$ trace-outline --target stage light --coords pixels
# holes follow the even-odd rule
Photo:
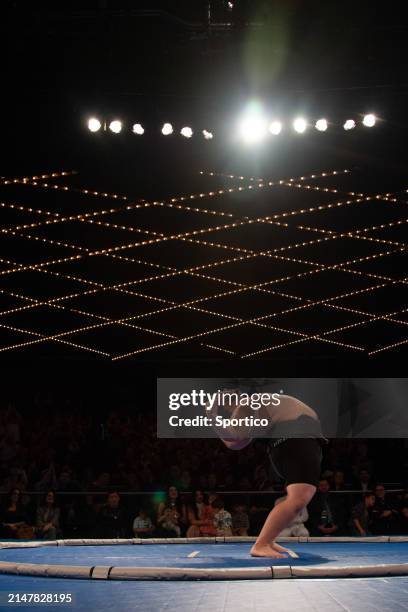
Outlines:
[[[355,121],[352,119],[347,119],[343,126],[344,130],[350,130],[354,128],[355,128]]]
[[[269,129],[269,130],[273,135],[277,135],[281,132],[282,128],[282,125],[280,121],[274,121],[270,124]]]
[[[256,143],[260,141],[265,137],[267,129],[267,125],[266,121],[262,115],[258,111],[250,112],[244,117],[239,126],[239,131],[242,138],[247,144]]]
[[[376,118],[374,114],[368,114],[364,116],[363,121],[364,126],[368,127],[372,127],[374,126],[376,122]]]
[[[164,123],[161,130],[162,134],[166,136],[167,135],[169,135],[173,133],[173,126],[169,123]]]
[[[299,117],[294,120],[293,125],[294,130],[298,133],[304,133],[307,127],[307,123],[305,119],[300,117]]]
[[[183,127],[181,130],[181,135],[187,138],[191,138],[193,134],[193,130],[189,127]]]
[[[205,139],[211,139],[213,138],[213,134],[210,132],[204,129],[202,132]]]
[[[138,135],[143,135],[145,130],[144,130],[143,126],[139,123],[136,123],[133,125],[132,132]]]
[[[122,128],[122,122],[118,120],[114,120],[109,123],[109,128],[113,133],[117,134],[121,132]]]
[[[328,127],[328,124],[326,119],[319,119],[318,121],[317,119],[315,126],[318,131],[326,131]]]
[[[88,128],[91,132],[95,132],[99,131],[102,125],[100,121],[96,118],[90,118],[88,121]]]

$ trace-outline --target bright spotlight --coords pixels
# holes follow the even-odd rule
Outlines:
[[[294,120],[293,125],[294,130],[298,133],[304,133],[307,127],[307,123],[305,119],[300,117]]]
[[[169,135],[173,133],[173,126],[169,123],[164,123],[161,131],[164,136]]]
[[[109,128],[113,133],[117,134],[121,132],[122,128],[122,122],[118,120],[114,120],[109,123]]]
[[[354,128],[355,128],[355,121],[352,119],[347,119],[343,126],[344,130],[350,130]]]
[[[181,130],[181,135],[187,138],[191,138],[193,134],[193,130],[189,127],[183,127]]]
[[[282,128],[282,125],[280,121],[274,121],[270,124],[269,129],[269,130],[273,135],[277,135],[281,132]]]
[[[145,130],[144,129],[142,125],[138,123],[136,123],[133,125],[132,132],[138,135],[143,135]]]
[[[241,136],[245,142],[250,143],[255,143],[261,141],[265,136],[267,127],[265,119],[261,115],[257,114],[250,114],[243,119],[240,125],[239,129]]]
[[[372,127],[374,126],[376,122],[376,118],[374,114],[368,114],[364,116],[363,121],[364,126],[368,127]]]
[[[90,118],[88,121],[88,129],[92,132],[96,132],[100,129],[102,125],[100,121],[96,118]]]
[[[210,132],[204,129],[202,132],[205,139],[211,139],[213,138],[213,134]]]
[[[326,119],[319,119],[318,121],[317,119],[315,126],[318,131],[326,131],[328,127],[328,123]]]

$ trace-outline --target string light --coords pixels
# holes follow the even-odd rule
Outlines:
[[[221,189],[219,193],[223,193],[223,192]],[[302,209],[301,212],[304,212],[305,209]],[[298,261],[303,261],[301,260],[295,260]],[[308,212],[310,211],[305,211]],[[369,199],[371,199],[370,197]],[[155,204],[157,204],[156,202]],[[294,212],[293,210],[292,212]]]
[[[149,328],[139,326],[123,321],[116,321],[105,316],[73,308],[69,308],[53,303],[53,300],[49,301],[40,301],[34,298],[11,292],[7,292],[1,289],[0,292],[5,295],[34,303],[37,307],[42,306],[47,306],[58,309],[71,312],[74,314],[79,314],[84,316],[105,321],[111,324],[117,324],[140,331],[170,338],[178,338],[175,335],[157,331]],[[104,355],[110,357],[107,353],[102,352],[92,348],[56,338],[51,339],[68,345]],[[32,307],[32,305],[27,307],[20,307],[1,312],[0,316],[8,315],[17,313]],[[215,345],[210,345],[206,343],[199,343],[203,346],[233,355],[236,353]],[[8,347],[4,347],[3,350],[9,350],[27,345],[27,343],[21,343],[14,345]],[[40,334],[36,334],[43,337],[37,342],[41,342],[48,341],[50,338]],[[13,329],[6,325],[0,324],[0,326],[16,332],[16,328]],[[64,299],[71,299],[76,296],[73,294],[70,296],[65,296]],[[61,300],[58,297],[56,301]],[[32,344],[38,341],[29,343]]]
[[[335,329],[315,334],[303,339],[300,339],[266,348],[243,355],[240,358],[246,358],[251,357],[280,348],[285,348],[291,345],[311,340],[323,339],[324,336],[344,331],[373,322],[373,321],[385,319],[388,320],[389,316],[400,314],[407,312],[408,308],[405,309],[388,313],[384,315],[373,315],[371,321],[362,321],[342,326]],[[406,340],[392,344],[374,351],[368,352],[368,355],[372,355],[379,352],[408,342],[408,338]]]
[[[370,356],[395,348],[400,346],[405,345],[408,343],[408,339],[404,339],[404,340],[399,341],[379,348],[371,351],[367,354]],[[406,308],[404,312],[406,312]]]
[[[78,174],[78,171],[74,170],[69,171],[63,171],[55,172],[39,175],[29,176],[31,177],[13,178],[8,179],[6,178],[0,178],[0,185],[7,185],[21,183],[25,184],[34,181],[46,179],[51,178],[57,178],[70,176]]]
[[[239,291],[235,291],[226,293],[216,296],[211,296],[208,298],[202,298],[198,300],[195,300],[190,303],[186,304],[176,304],[175,308],[176,307],[180,307],[190,306],[190,304],[197,303],[211,299],[215,297],[219,297],[233,293],[237,293]],[[141,316],[149,316],[158,312],[162,312],[168,310],[168,308],[159,310],[152,313],[145,313]],[[367,258],[360,258],[360,260],[372,259],[373,257],[372,255]],[[346,265],[344,264],[337,264],[331,267],[335,268],[341,265]],[[219,316],[226,316],[219,313],[210,313]],[[142,297],[145,297],[152,300],[151,296],[146,296],[142,295]],[[297,277],[305,275],[305,273],[296,275]],[[209,311],[205,311],[203,312],[209,313]],[[269,282],[265,284],[270,284]],[[135,292],[130,292],[133,294]],[[136,295],[141,295],[140,293]],[[381,256],[381,254],[377,256]],[[345,262],[348,264],[349,262]],[[202,309],[199,310],[202,311]],[[276,281],[271,281],[274,282]],[[153,298],[156,299],[158,298]],[[158,300],[161,301],[163,300]]]
[[[212,243],[207,243],[200,241],[200,244],[209,244],[213,246],[217,246],[221,248],[230,248],[225,245],[215,245]],[[291,245],[288,247],[283,247],[280,249],[276,249],[279,250],[284,250],[290,248],[300,246],[308,243],[299,243],[301,244],[299,245]],[[105,254],[106,250],[105,251],[99,251],[95,253],[97,254]],[[135,245],[125,245],[123,248],[129,247]],[[295,261],[300,261],[301,263],[305,263],[304,260],[297,260]],[[72,245],[61,244],[59,245],[66,246],[70,246]],[[349,237],[351,233],[346,233],[347,237]],[[310,241],[309,243],[314,243],[319,241]],[[180,235],[178,235],[174,237],[180,237]],[[233,247],[232,249],[234,250],[237,248]],[[113,224],[109,224],[110,227]],[[243,250],[241,249],[237,249],[241,251]],[[142,243],[135,243],[137,244],[141,244]],[[145,244],[145,242],[143,243],[142,244]],[[154,242],[156,241],[151,241]],[[123,247],[118,247],[121,248]]]
[[[22,333],[33,336],[39,337],[39,339],[30,341],[23,342],[18,344],[4,347],[0,347],[0,352],[4,352],[8,350],[30,346],[34,344],[51,340],[83,350],[89,351],[106,357],[111,357],[108,353],[89,347],[62,340],[60,336],[63,336],[66,332],[52,336],[47,336],[38,332],[35,332],[31,330],[23,329],[4,324],[0,324],[1,328],[18,333]]]
[[[292,246],[288,246],[290,247],[283,247],[283,249],[290,248],[292,248]],[[121,225],[122,229],[126,229],[126,226],[122,226]],[[314,243],[318,241],[316,241],[311,241],[308,243]],[[164,203],[160,203],[154,202],[154,204],[162,204]],[[302,208],[300,212],[306,212]],[[307,243],[300,243],[302,246]],[[300,245],[293,245],[295,248]],[[180,237],[178,236],[174,236],[170,238]],[[119,227],[119,226],[110,225],[110,226]],[[264,221],[264,219],[259,219],[262,221]],[[349,236],[350,234],[351,233],[346,234]],[[314,209],[309,209],[310,211]],[[291,211],[292,213],[296,211]],[[100,254],[99,251],[98,254]],[[321,173],[324,174],[326,173]],[[381,239],[376,239],[379,240]],[[223,245],[218,245],[221,246]],[[335,170],[334,172],[336,172]],[[304,178],[303,176],[302,178]],[[82,220],[81,218],[80,220]],[[31,225],[33,225],[32,223]],[[145,244],[144,242],[143,244]]]

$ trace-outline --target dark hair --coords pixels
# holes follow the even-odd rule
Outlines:
[[[49,489],[45,494],[43,498],[43,503],[46,504],[47,502],[47,498],[50,493],[52,493],[54,497],[54,505],[56,505],[56,494],[55,490],[51,489]]]
[[[196,520],[200,519],[199,518],[198,513],[197,503],[196,505],[195,499],[197,492],[201,492],[203,496],[203,502],[206,507],[209,503],[208,496],[209,495],[205,493],[200,489],[195,489],[193,493],[193,499],[191,504],[189,504],[189,508],[193,513]]]
[[[220,509],[224,508],[224,502],[222,498],[218,497],[211,503],[212,507],[216,509]]]
[[[12,497],[15,492],[18,492],[20,499],[21,500],[21,490],[17,487],[13,487],[8,493],[5,500],[5,507],[8,508],[12,501]],[[19,502],[18,500],[16,505],[22,504],[20,500]]]
[[[175,484],[171,484],[167,486],[165,504],[165,506],[170,508],[175,506],[180,515],[182,512],[182,502],[180,498],[180,494],[178,488]],[[170,487],[171,488],[175,488],[177,492],[177,496],[174,502],[170,499],[169,492]]]
[[[118,491],[114,490],[107,492],[107,499],[112,495],[117,495],[120,499],[120,495]]]

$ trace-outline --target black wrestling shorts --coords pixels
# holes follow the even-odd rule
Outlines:
[[[320,477],[321,470],[322,450],[320,441],[315,438],[289,438],[274,446],[270,446],[268,450],[272,465],[278,476],[282,477],[285,481],[285,485],[303,483],[313,485],[317,487]]]

